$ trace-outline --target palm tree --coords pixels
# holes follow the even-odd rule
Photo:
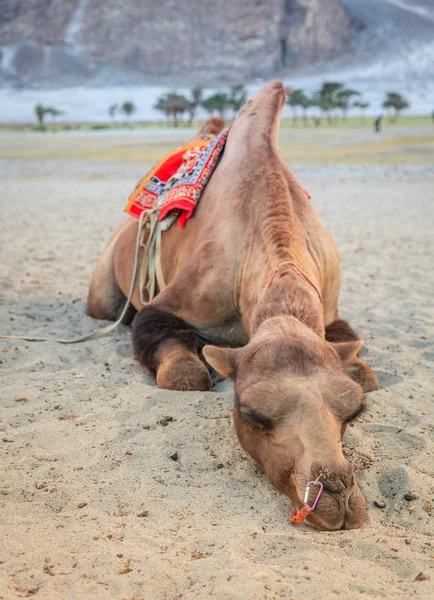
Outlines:
[[[108,109],[108,113],[110,117],[114,120],[119,108],[117,104],[112,104]]]
[[[230,106],[233,110],[236,115],[246,102],[247,98],[247,92],[245,88],[244,84],[238,84],[236,85],[232,85],[230,89],[228,98],[228,102]]]
[[[51,116],[53,119],[53,121],[56,117],[61,115],[64,114],[64,111],[59,110],[53,107],[46,107],[45,110],[46,114]]]
[[[44,106],[40,104],[37,104],[34,109],[38,122],[40,128],[43,129],[44,125],[45,117],[49,114],[54,120],[58,116],[64,114],[64,111],[59,110],[53,107]]]
[[[309,106],[310,102],[308,98],[304,93],[302,89],[294,89],[288,96],[287,103],[292,109],[293,117],[293,124],[296,125],[298,117],[297,112],[297,107],[301,107],[303,110],[303,117],[306,121],[306,110]]]
[[[156,103],[153,107],[155,111],[162,112],[165,116],[167,120],[170,116],[170,110],[169,112],[168,106],[167,95],[165,95],[158,98]]]
[[[336,102],[338,107],[342,109],[343,118],[346,120],[348,116],[348,110],[350,106],[350,100],[355,96],[360,96],[360,92],[350,88],[344,88],[338,90],[336,94]]]
[[[198,108],[201,104],[203,99],[204,88],[201,86],[195,86],[191,91],[191,98],[189,101],[189,124],[191,127]]]
[[[44,128],[44,121],[46,113],[45,109],[42,104],[37,104],[34,109],[38,122],[40,128]]]
[[[321,95],[320,91],[313,94],[312,105],[319,108],[321,112],[323,117],[328,119],[329,125],[332,121],[330,114],[330,112],[335,106],[334,102],[329,97]],[[322,119],[318,118],[316,120],[316,124],[319,125]]]
[[[210,115],[212,115],[215,109],[214,97],[213,96],[209,96],[202,101],[202,108]]]
[[[390,118],[391,121],[395,121],[398,119],[400,112],[404,109],[409,107],[408,101],[402,96],[398,93],[394,92],[387,92],[385,101],[383,103],[383,108],[387,109],[394,110]]]
[[[227,94],[223,92],[218,92],[213,95],[209,97],[202,101],[202,106],[209,114],[213,114],[215,110],[223,119],[226,111],[230,106],[230,100]]]
[[[319,91],[315,93],[315,105],[319,107],[331,125],[332,121],[331,111],[336,108],[343,106],[343,101],[338,99],[338,95],[344,88],[343,84],[336,82],[323,82],[323,83]]]
[[[307,112],[308,108],[312,106],[313,104],[311,99],[303,93],[300,98],[300,105],[302,109],[303,115],[304,127],[308,126]]]
[[[177,127],[179,126],[178,116],[183,114],[189,110],[190,106],[189,100],[183,95],[179,94],[175,91],[167,93],[167,109],[169,113],[173,118],[174,126]]]
[[[121,109],[129,119],[130,119],[133,113],[136,112],[136,106],[130,101],[125,101],[121,107]]]
[[[175,91],[171,91],[157,99],[157,102],[153,108],[158,111],[164,113],[168,119],[171,115],[175,127],[178,127],[179,123],[178,117],[188,111],[191,115],[191,102],[184,96]]]

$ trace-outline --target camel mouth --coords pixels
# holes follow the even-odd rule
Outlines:
[[[323,491],[314,510],[309,513],[305,520],[305,524],[319,530],[328,531],[336,531],[344,529],[350,529],[359,528],[364,522],[366,510],[366,504],[362,493],[354,478],[351,485],[346,491],[332,491],[325,486]],[[299,511],[303,508],[304,504],[301,498],[304,496],[306,485],[297,481],[293,475],[293,483],[290,495],[296,510]]]

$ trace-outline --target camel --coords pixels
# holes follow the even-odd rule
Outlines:
[[[314,511],[307,516],[306,523],[321,530],[355,529],[364,523],[366,503],[341,446],[345,429],[364,409],[364,393],[379,388],[374,371],[357,357],[363,343],[347,322],[339,318],[340,260],[331,236],[312,207],[300,183],[285,164],[277,146],[280,117],[285,101],[285,88],[281,82],[270,82],[255,94],[242,109],[229,132],[223,156],[211,178],[193,216],[183,230],[174,225],[163,234],[161,260],[166,285],[149,304],[142,306],[137,288],[131,301],[136,313],[132,326],[134,354],[143,367],[155,374],[158,387],[173,390],[209,390],[211,385],[210,369],[235,382],[234,424],[240,443],[247,453],[260,463],[274,486],[290,498],[297,509],[301,509],[307,482],[319,479],[325,488]],[[97,265],[89,290],[88,313],[95,318],[115,320],[127,296],[132,276],[137,220],[128,217],[113,235]],[[316,489],[307,490],[310,505]]]

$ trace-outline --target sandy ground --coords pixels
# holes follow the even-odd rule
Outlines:
[[[112,337],[75,346],[0,341],[0,598],[147,600],[185,598],[251,599],[280,598],[432,598],[434,594],[434,410],[433,399],[434,335],[434,171],[418,153],[409,165],[298,166],[296,171],[336,241],[342,257],[343,277],[341,312],[366,339],[366,359],[377,372],[382,389],[368,396],[368,411],[346,433],[345,448],[358,470],[357,476],[368,503],[368,520],[361,530],[322,533],[289,524],[290,502],[273,489],[259,468],[241,451],[232,427],[232,388],[228,381],[209,393],[175,393],[156,389],[152,377],[142,372],[133,358],[129,330],[123,326]],[[147,166],[137,161],[88,156],[102,138],[88,136],[80,142],[85,158],[60,158],[63,149],[78,141],[68,137],[50,157],[24,156],[31,144],[45,146],[42,137],[2,137],[1,186],[1,333],[73,336],[84,334],[101,324],[85,316],[85,300],[90,274],[111,230],[120,222],[125,199]],[[148,131],[140,140],[145,146],[156,142]]]

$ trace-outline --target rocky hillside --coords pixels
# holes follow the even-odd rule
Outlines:
[[[66,84],[176,81],[212,83],[243,81],[273,76],[293,68],[330,59],[347,51],[359,24],[340,0],[202,0],[194,2],[190,0],[128,0],[1,0],[0,21],[0,81],[7,84],[62,85]]]

